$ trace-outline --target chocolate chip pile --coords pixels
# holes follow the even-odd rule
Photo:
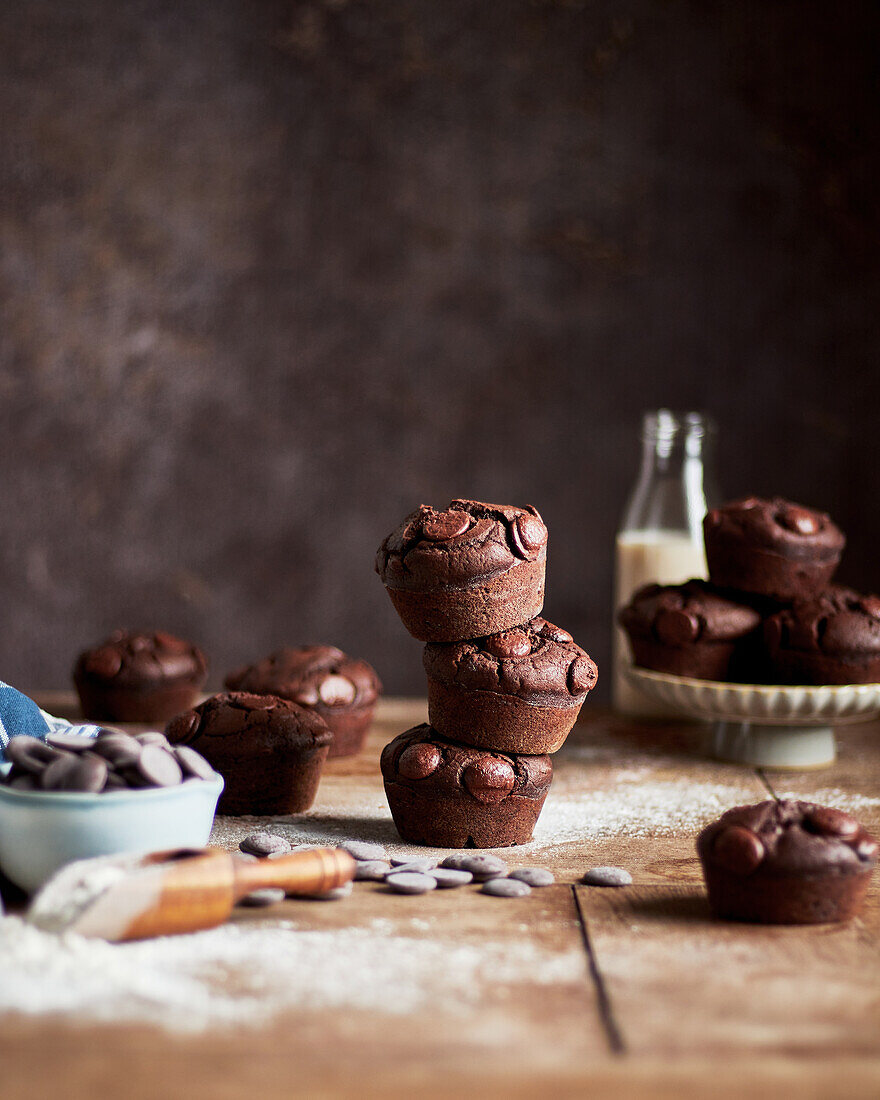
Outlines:
[[[190,779],[213,780],[217,773],[199,753],[187,746],[172,746],[161,732],[151,732],[135,735],[104,728],[95,738],[61,732],[48,735],[45,742],[29,736],[18,736],[11,738],[6,749],[6,756],[12,767],[2,782],[14,789],[28,791],[60,791],[97,793],[118,790],[169,787],[178,785]]]

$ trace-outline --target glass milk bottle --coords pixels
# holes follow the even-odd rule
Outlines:
[[[642,428],[642,457],[640,473],[624,513],[622,524],[616,539],[614,594],[613,678],[612,688],[614,709],[628,715],[648,716],[666,713],[659,704],[652,703],[625,679],[622,664],[630,659],[628,639],[616,622],[617,610],[628,601],[634,590],[648,583],[675,584],[707,575],[701,523],[707,509],[721,503],[714,476],[713,449],[715,427],[711,420],[697,412],[678,413],[663,409],[644,414]]]

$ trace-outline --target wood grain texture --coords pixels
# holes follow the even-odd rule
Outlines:
[[[380,920],[400,936],[436,936],[457,944],[500,945],[514,953],[526,943],[571,960],[567,978],[553,983],[481,980],[472,992],[479,1012],[420,1011],[406,1018],[346,1010],[292,1012],[259,1030],[172,1037],[152,1028],[78,1025],[69,1020],[4,1018],[0,1032],[3,1100],[50,1095],[63,1086],[67,1100],[90,1100],[95,1094],[217,1100],[301,1096],[532,1096],[687,1097],[798,1096],[807,1098],[874,1097],[880,1089],[880,1021],[876,991],[880,982],[880,899],[874,882],[863,917],[845,926],[771,928],[714,922],[708,916],[691,834],[667,824],[663,836],[606,835],[504,855],[512,864],[539,863],[555,870],[559,883],[515,902],[486,898],[474,887],[411,899],[392,895],[381,884],[357,883],[352,897],[332,904],[289,899],[269,913],[237,909],[232,920],[243,923],[285,918],[302,930],[367,929]],[[597,712],[580,724],[557,759],[556,796],[562,800],[621,787],[665,790],[664,783],[746,791],[753,801],[769,796],[760,775],[699,756],[700,728],[673,723],[636,726]],[[349,835],[395,843],[382,794],[377,756],[384,741],[423,717],[424,701],[384,700],[364,755],[329,763],[313,813],[275,823],[276,828],[327,828],[334,814]],[[784,777],[801,792],[838,790],[844,798],[877,796],[877,723],[842,731],[840,761],[826,772]],[[574,885],[585,868],[613,862],[633,871],[634,887],[609,891]],[[242,831],[270,824],[265,818],[237,823]],[[613,1050],[613,1027],[618,1029],[624,1052]]]

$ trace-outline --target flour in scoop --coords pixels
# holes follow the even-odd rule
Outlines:
[[[48,932],[62,932],[76,921],[78,917],[109,889],[130,875],[142,858],[139,854],[101,857],[74,862],[56,873],[36,894],[27,912],[26,921]]]

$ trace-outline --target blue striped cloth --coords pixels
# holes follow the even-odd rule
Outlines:
[[[44,740],[51,732],[62,731],[93,738],[101,727],[89,724],[74,725],[63,719],[55,717],[41,710],[34,701],[21,692],[0,680],[0,763],[5,761],[5,749],[11,737],[24,735]]]

